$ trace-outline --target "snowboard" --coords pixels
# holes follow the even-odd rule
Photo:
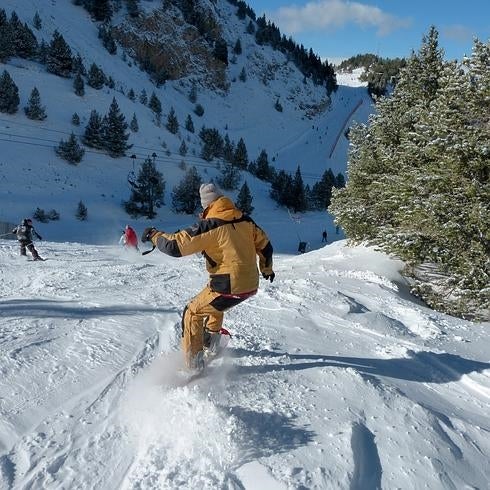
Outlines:
[[[220,328],[220,342],[218,347],[213,355],[204,355],[204,367],[202,370],[194,372],[188,370],[184,368],[178,370],[178,374],[180,381],[180,386],[185,386],[199,379],[207,376],[210,372],[210,368],[221,360],[229,344],[231,338],[231,334],[226,328]]]

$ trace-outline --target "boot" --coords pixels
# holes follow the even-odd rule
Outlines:
[[[201,372],[204,368],[204,353],[203,351],[199,351],[195,356],[189,356],[188,363],[188,369],[196,373],[197,373]]]
[[[215,332],[205,329],[204,334],[204,354],[206,358],[213,357],[217,355],[220,349],[221,332]]]

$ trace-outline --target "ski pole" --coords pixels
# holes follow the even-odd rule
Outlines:
[[[0,235],[0,237],[8,236],[9,235],[14,234],[11,232],[10,232]]]
[[[146,255],[152,252],[153,252],[156,247],[157,246],[153,245],[152,249],[142,252],[142,255]]]

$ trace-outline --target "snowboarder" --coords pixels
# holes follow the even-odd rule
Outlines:
[[[327,244],[327,232],[325,229],[322,234],[322,242],[326,242]]]
[[[34,246],[32,237],[33,233],[40,241],[43,238],[37,233],[32,224],[32,220],[29,218],[24,218],[22,223],[12,230],[12,233],[16,235],[20,245],[20,256],[27,256],[26,249],[32,254],[33,260],[44,260],[39,255],[37,251]]]
[[[257,293],[259,282],[259,270],[263,277],[272,283],[275,277],[273,270],[273,248],[266,233],[248,216],[239,211],[229,198],[224,196],[212,182],[200,185],[200,197],[203,210],[201,219],[189,228],[173,233],[166,233],[151,227],[144,230],[141,238],[142,242],[151,241],[154,247],[171,256],[180,257],[201,252],[206,259],[206,266],[209,273],[209,281],[202,291],[190,301],[184,309],[182,317],[182,346],[187,369],[198,371],[204,369],[204,358],[214,354],[220,340],[220,332],[225,311]],[[259,259],[259,268],[257,268],[257,255]]]
[[[122,235],[120,240],[120,244],[121,244],[127,248],[133,248],[139,251],[138,244],[138,239],[136,234],[133,228],[128,225],[126,225],[125,229]]]

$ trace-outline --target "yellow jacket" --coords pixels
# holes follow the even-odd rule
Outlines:
[[[271,274],[273,248],[266,234],[249,216],[245,215],[235,207],[229,198],[223,196],[216,200],[206,209],[202,220],[188,228],[175,233],[156,232],[151,238],[152,243],[162,252],[175,257],[179,257],[201,252],[205,256],[207,269],[210,275],[209,285],[212,290],[224,294],[240,294],[254,291],[258,288],[259,278],[259,272],[257,268],[257,255],[259,259],[259,268],[261,273]]]

